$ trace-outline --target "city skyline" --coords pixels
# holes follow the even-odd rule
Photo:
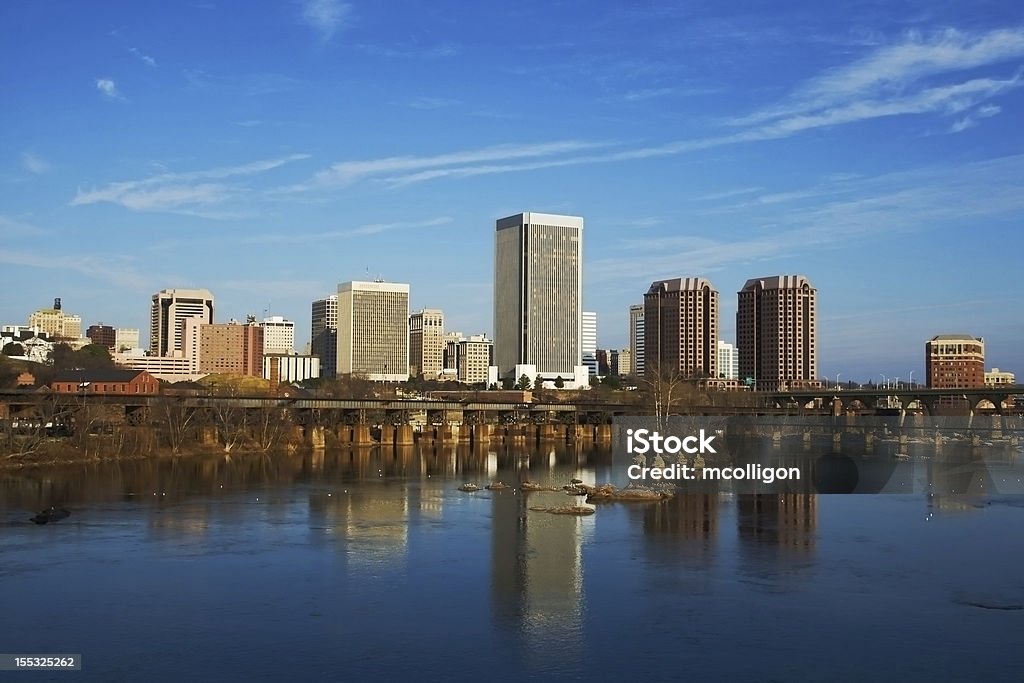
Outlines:
[[[1024,322],[1014,313],[1024,292],[1017,261],[1024,240],[1014,229],[1024,208],[1024,146],[1014,130],[1023,103],[1024,10],[1011,3],[856,6],[839,20],[826,8],[790,2],[743,14],[717,7],[546,5],[529,3],[504,9],[323,2],[330,11],[312,15],[298,2],[252,11],[233,3],[197,7],[67,6],[56,23],[49,9],[28,5],[3,9],[12,38],[0,46],[5,62],[23,66],[3,76],[8,105],[0,114],[8,142],[0,155],[0,287],[0,321],[18,325],[58,295],[83,324],[148,329],[148,297],[163,288],[206,288],[217,295],[217,320],[279,314],[296,323],[298,347],[308,341],[310,302],[334,291],[337,282],[375,278],[411,283],[411,309],[442,308],[451,328],[492,334],[493,221],[526,210],[583,216],[587,225],[582,308],[598,313],[600,348],[627,348],[628,312],[652,282],[686,273],[712,280],[721,293],[720,339],[735,343],[736,294],[747,279],[788,272],[806,273],[819,292],[819,375],[856,379],[925,374],[921,344],[937,335],[967,331],[986,339],[986,367],[1024,368]],[[500,30],[527,36],[501,49],[486,37]],[[511,92],[528,94],[521,106],[509,106]]]

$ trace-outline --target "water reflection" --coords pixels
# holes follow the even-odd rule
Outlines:
[[[826,497],[802,494],[736,495],[725,484],[720,491],[680,495],[657,503],[604,503],[588,518],[554,515],[529,509],[577,503],[562,490],[523,493],[517,485],[526,480],[557,487],[575,478],[594,484],[611,480],[610,454],[600,448],[438,445],[317,451],[287,455],[179,458],[0,472],[0,511],[8,523],[0,532],[5,588],[13,596],[3,637],[42,630],[70,641],[96,620],[109,625],[91,647],[100,652],[112,638],[132,645],[124,651],[143,653],[161,632],[144,621],[126,622],[116,611],[126,590],[178,633],[192,633],[196,612],[211,620],[204,634],[243,627],[251,648],[270,650],[291,633],[312,652],[344,652],[353,677],[380,678],[398,649],[412,674],[426,663],[455,668],[476,660],[516,678],[584,671],[595,661],[609,666],[596,676],[619,679],[635,674],[628,647],[644,648],[660,669],[675,670],[679,634],[689,628],[711,654],[754,620],[761,624],[785,609],[788,616],[756,634],[764,652],[784,652],[797,641],[812,653],[839,643],[837,633],[800,633],[801,623],[828,630],[830,600],[859,630],[886,629],[893,602],[914,598],[904,633],[923,633],[915,647],[943,641],[931,627],[967,616],[973,634],[999,642],[1013,613],[968,611],[951,601],[943,572],[956,576],[955,589],[972,588],[977,569],[967,563],[987,547],[1002,547],[1016,563],[987,563],[984,595],[967,603],[988,602],[993,585],[997,604],[1016,604],[1018,553],[1004,543],[1021,508],[996,504],[984,492],[1021,474],[1020,461],[942,460],[911,462],[929,486],[930,495]],[[29,599],[42,585],[63,590],[70,570],[90,586],[90,593],[66,591],[78,609],[56,624]],[[43,529],[28,523],[29,514],[50,505],[67,505],[73,517]],[[924,510],[980,510],[984,511],[916,527]],[[976,549],[955,574],[946,555],[951,539]],[[889,664],[902,673],[903,632],[888,632],[878,642],[899,651]],[[485,484],[498,479],[511,486],[505,490],[464,493],[456,489],[464,480]],[[891,570],[894,548],[914,568],[912,581]],[[231,647],[195,644],[204,657],[223,656]],[[721,678],[737,671],[735,662],[721,659]],[[174,600],[166,599],[166,585],[174,585]]]

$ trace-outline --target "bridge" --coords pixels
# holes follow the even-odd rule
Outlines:
[[[777,408],[806,406],[811,404],[831,406],[834,414],[840,414],[845,410],[855,409],[854,404],[859,403],[863,410],[874,411],[885,409],[898,409],[904,413],[914,405],[920,406],[929,415],[936,415],[941,403],[960,402],[968,407],[970,414],[975,414],[981,401],[991,402],[995,414],[1003,414],[1003,405],[1016,397],[1024,398],[1024,385],[1018,384],[969,389],[939,389],[921,388],[889,389],[885,388],[863,389],[843,389],[838,387],[777,392],[763,392],[766,399]],[[1016,405],[1024,404],[1024,400],[1019,400]],[[879,405],[884,401],[886,405]]]
[[[145,419],[157,408],[166,410],[169,405],[184,410],[206,412],[226,409],[257,410],[284,409],[292,413],[300,424],[408,424],[416,419],[431,425],[450,423],[469,424],[609,424],[614,416],[651,414],[650,407],[640,402],[612,402],[578,401],[570,403],[487,401],[485,391],[468,400],[302,398],[298,397],[138,395],[110,393],[66,394],[19,390],[0,391],[0,419],[35,414],[47,403],[44,412],[69,411],[85,406],[105,406],[112,410],[121,410],[129,421],[137,422]],[[1018,406],[1024,404],[1024,384],[974,389],[815,389],[730,395],[753,399],[754,405],[714,405],[725,393],[709,392],[710,405],[691,405],[674,408],[670,412],[697,415],[773,415],[842,414],[847,411],[871,414],[897,409],[904,413],[915,405],[935,416],[942,401],[964,401],[973,415],[982,401],[992,402],[994,414],[1003,414],[1003,404],[1018,396]]]

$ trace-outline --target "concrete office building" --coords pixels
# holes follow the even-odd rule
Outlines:
[[[614,349],[611,354],[611,369],[612,373],[621,376],[629,376],[634,374],[633,367],[633,355],[631,349],[627,348],[616,351]]]
[[[488,368],[492,364],[493,352],[493,342],[484,335],[472,335],[458,340],[457,347],[457,378],[459,382],[470,384],[486,383],[488,377]]]
[[[738,380],[756,390],[781,391],[818,386],[816,290],[805,275],[779,275],[748,280],[738,295],[737,324]]]
[[[115,332],[115,350],[118,352],[126,352],[135,349],[140,349],[140,330],[136,328],[117,328]]]
[[[311,332],[310,353],[320,358],[320,377],[332,378],[336,376],[337,362],[338,297],[335,293],[323,299],[313,301],[311,308]]]
[[[277,353],[263,355],[263,378],[275,383],[291,383],[320,377],[320,360],[317,356]]]
[[[594,376],[599,375],[599,371],[597,356],[597,316],[596,312],[589,312],[585,311],[581,313],[581,348],[582,362],[588,369],[589,375]]]
[[[411,376],[431,380],[438,378],[444,366],[445,337],[444,330],[444,316],[442,310],[432,309],[424,309],[411,315],[409,321],[409,344],[410,364],[409,371]]]
[[[409,285],[376,281],[372,282],[352,281],[338,285],[337,374],[344,375],[356,373],[375,381],[403,382],[409,380]]]
[[[495,331],[494,354],[498,376],[515,380],[524,375],[534,380],[554,381],[561,376],[565,386],[579,388],[589,386],[589,373],[582,363],[581,330],[583,218],[577,217],[525,212],[497,220],[495,239],[494,316]]]
[[[732,344],[719,339],[717,348],[718,350],[718,377],[724,379],[737,380],[739,375],[738,355],[736,347]]]
[[[925,353],[926,381],[929,388],[940,389],[981,388],[985,386],[985,373],[984,369],[985,347],[983,338],[976,338],[966,334],[947,334],[936,336],[926,342]]]
[[[293,354],[295,350],[295,323],[280,316],[271,316],[264,319],[260,325],[263,330],[263,354]]]
[[[170,356],[183,351],[182,337],[184,321],[193,317],[203,323],[210,324],[214,323],[214,297],[207,289],[164,289],[152,296],[150,330],[150,354],[158,356]]]
[[[644,296],[645,372],[650,376],[652,372],[660,372],[666,376],[673,374],[684,378],[717,377],[717,349],[719,318],[718,292],[707,279],[686,277],[655,281]]]
[[[644,304],[630,305],[629,314],[629,347],[632,364],[631,372],[622,374],[632,374],[638,377],[643,377],[645,368],[644,361],[645,352],[644,339]]]
[[[984,373],[984,380],[985,386],[999,387],[1016,384],[1015,373],[1006,371],[1001,371],[999,368],[995,367]]]

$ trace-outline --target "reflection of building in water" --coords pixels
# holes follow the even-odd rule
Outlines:
[[[710,539],[716,536],[718,528],[719,493],[691,493],[677,495],[658,504],[644,506],[643,528],[645,534],[654,535],[658,534],[677,536],[690,539]]]
[[[739,534],[741,541],[799,549],[812,549],[815,543],[817,520],[817,495],[811,494],[783,493],[785,494],[746,494],[737,496]]]
[[[594,519],[532,511],[528,507],[566,505],[565,496],[560,493],[519,495],[507,490],[493,496],[492,547],[492,603],[497,623],[516,627],[530,660],[552,665],[554,660],[572,657],[565,661],[576,661],[582,653],[582,544],[584,536]]]
[[[929,493],[927,497],[929,512],[961,512],[978,509],[983,505],[981,498],[986,494],[996,492],[984,462],[952,459],[936,459],[929,463],[928,472]]]
[[[321,524],[325,527],[323,531],[341,538],[349,566],[368,569],[405,560],[408,548],[408,524],[410,508],[417,505],[410,501],[408,486],[353,484],[349,488],[311,495],[309,504],[311,521],[316,525]]]

